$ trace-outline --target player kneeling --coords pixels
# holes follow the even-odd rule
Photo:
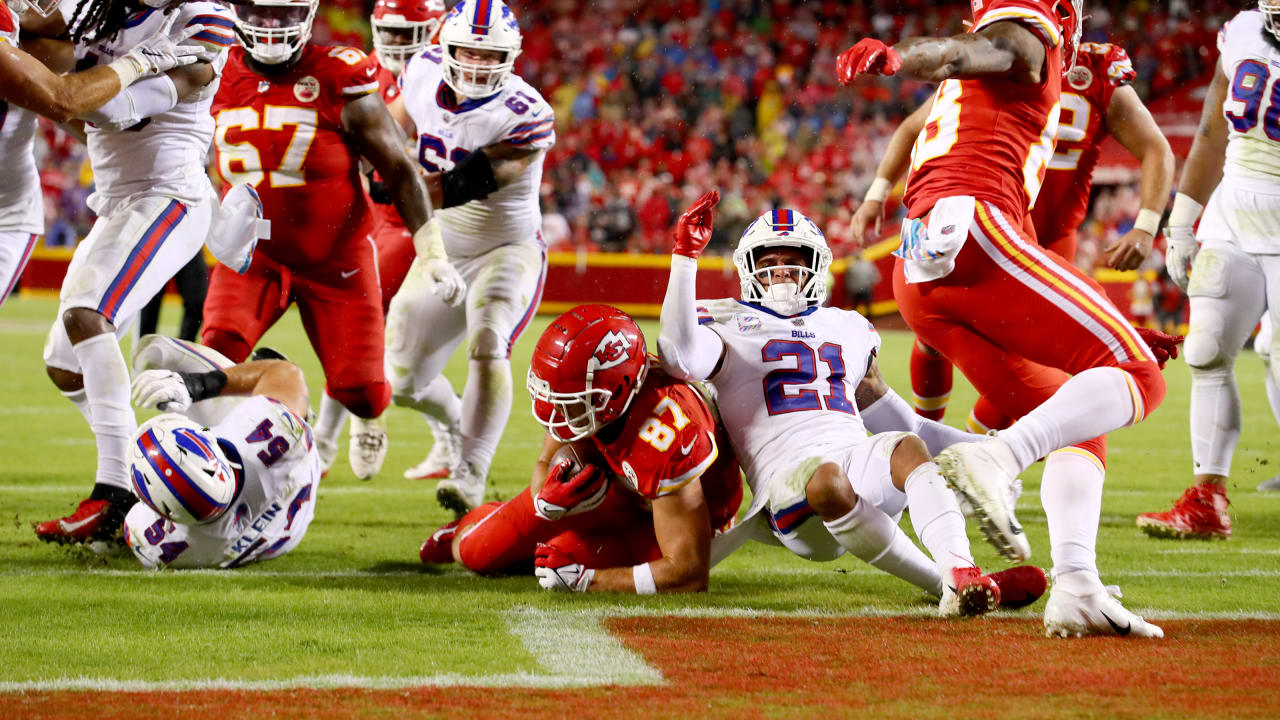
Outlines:
[[[234,365],[213,351],[159,336],[148,336],[140,345],[134,364],[144,357],[161,358],[169,369],[149,369],[138,374],[132,387],[135,405],[167,411],[141,425],[130,448],[132,490],[139,500],[125,517],[124,540],[146,568],[230,568],[281,556],[298,545],[312,520],[320,473],[320,463],[310,427],[304,419],[309,407],[304,376],[298,367],[284,360],[262,360]],[[226,401],[233,397],[245,398],[232,406]]]
[[[582,305],[553,320],[536,345],[527,378],[535,419],[549,430],[530,487],[508,502],[484,505],[431,535],[419,552],[424,562],[458,561],[481,575],[525,571],[532,560],[541,586],[561,591],[675,592],[707,589],[712,535],[732,523],[742,499],[741,478],[734,454],[701,393],[691,384],[670,377],[648,358],[644,336],[629,315],[606,305]]]

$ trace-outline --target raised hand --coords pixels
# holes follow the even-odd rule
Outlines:
[[[713,226],[713,209],[721,197],[716,189],[704,194],[678,218],[673,234],[674,238],[673,253],[695,259],[704,251],[711,237]]]

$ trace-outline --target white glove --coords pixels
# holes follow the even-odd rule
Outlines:
[[[1189,283],[1189,269],[1198,253],[1199,245],[1196,240],[1193,228],[1189,226],[1171,226],[1166,228],[1166,233],[1167,246],[1165,256],[1166,269],[1172,280],[1185,292]]]
[[[132,400],[135,406],[142,408],[155,408],[163,412],[171,412],[182,413],[189,409],[192,404],[192,399],[189,390],[179,374],[173,370],[151,369],[138,374],[133,381],[132,390]]]
[[[544,589],[566,592],[585,592],[590,586],[596,571],[576,562],[567,554],[547,544],[539,544],[535,553],[535,575]]]
[[[433,294],[439,296],[448,306],[457,307],[465,300],[466,282],[449,262],[444,246],[438,217],[433,216],[414,233],[413,242],[418,258],[419,269]]]
[[[206,29],[205,25],[194,25],[186,28],[175,38],[169,36],[178,14],[173,12],[155,33],[141,41],[127,53],[109,65],[120,77],[122,87],[127,87],[140,78],[148,75],[163,73],[171,69],[201,61],[210,61],[216,57],[216,53],[201,45],[181,45],[187,40]]]

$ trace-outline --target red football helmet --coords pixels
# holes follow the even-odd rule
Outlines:
[[[539,339],[534,349],[527,378],[527,387],[533,401],[534,418],[559,440],[569,442],[592,436],[602,427],[623,415],[645,379],[648,365],[644,335],[627,313],[607,305],[592,304],[577,306],[554,320]]]
[[[374,47],[381,63],[394,74],[399,74],[410,57],[422,50],[433,41],[447,10],[442,0],[377,0],[371,20]]]

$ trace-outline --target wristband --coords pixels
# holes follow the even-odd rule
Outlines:
[[[227,383],[228,379],[226,373],[221,370],[214,370],[209,372],[199,373],[178,373],[187,388],[193,403],[219,395]]]
[[[440,175],[442,204],[443,208],[455,207],[477,199],[485,199],[500,188],[488,156],[482,149],[468,155],[451,169]]]
[[[143,74],[144,70],[134,58],[126,55],[108,64],[107,67],[116,73],[119,78],[121,89],[127,88],[131,85]]]
[[[637,595],[652,595],[657,593],[656,585],[654,580],[650,563],[644,563],[644,564],[633,566],[633,579]]]
[[[876,177],[864,196],[864,202],[879,202],[883,203],[887,197],[892,186],[888,179],[881,177]]]
[[[1175,197],[1168,223],[1168,227],[1192,227],[1205,207],[1193,198],[1179,191]]]
[[[1141,208],[1132,228],[1143,231],[1153,236],[1158,232],[1161,214],[1146,208]]]

